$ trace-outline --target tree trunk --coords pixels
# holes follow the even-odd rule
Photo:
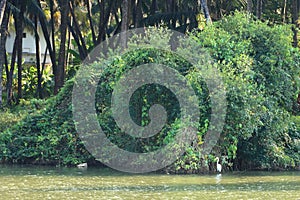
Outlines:
[[[7,104],[10,105],[12,104],[13,98],[13,78],[15,63],[16,59],[17,47],[17,38],[15,38],[11,60],[11,66],[9,70],[7,66],[6,72],[7,76]],[[15,22],[15,26],[17,26],[16,24],[16,20]]]
[[[18,76],[18,86],[17,99],[17,103],[19,103],[19,101],[22,97],[22,62],[23,44],[23,39],[24,23],[23,25],[24,17],[25,8],[25,4],[22,0],[19,16],[18,14],[19,17],[17,21],[16,33],[17,43],[17,58]]]
[[[144,25],[142,25],[143,15],[142,4],[142,0],[138,0],[136,10],[136,20],[135,18],[136,23],[136,27],[138,28]]]
[[[298,22],[297,24],[298,16],[298,4],[297,0],[293,0],[292,3],[292,21],[293,25],[292,29],[294,34],[293,37],[293,46],[296,47],[298,46]]]
[[[4,67],[6,63],[5,64],[6,56],[6,45],[7,33],[9,18],[9,14],[7,10],[7,8],[3,14],[2,23],[0,23],[1,27],[0,25],[0,108],[2,108],[3,104],[3,99],[2,95],[3,89],[3,79],[2,81]]]
[[[282,20],[283,23],[285,23],[286,17],[287,1],[287,0],[284,0],[283,6],[281,10]]]
[[[157,0],[152,0],[152,2],[150,10],[150,15],[154,15],[157,9]]]
[[[47,45],[47,48],[49,52],[52,65],[53,73],[54,74],[56,74],[56,69],[57,67],[56,62],[55,43],[51,42],[49,31],[48,31],[46,18],[43,16],[39,16],[39,19],[41,26],[43,34],[44,37]],[[38,0],[38,4],[41,9],[41,5],[39,1]],[[55,29],[51,30],[54,31],[54,30]]]
[[[83,58],[84,59],[87,57],[88,53],[86,43],[83,37],[77,21],[76,16],[74,12],[72,2],[69,2],[69,6],[71,7],[69,7],[71,14],[71,15],[73,19],[73,23],[75,32],[80,41],[80,42],[79,46],[80,45],[83,51],[83,55],[81,55]]]
[[[65,72],[66,48],[67,31],[68,23],[68,17],[69,9],[68,0],[61,0],[61,6],[60,4],[61,12],[61,21],[60,30],[61,34],[60,39],[60,46],[58,62],[57,69],[55,76],[55,84],[54,93],[57,94],[60,88],[63,87],[64,83]]]
[[[123,0],[123,3],[121,7],[122,11],[122,15],[121,30],[122,34],[121,35],[121,46],[123,49],[127,47],[127,39],[126,32],[128,29],[128,14],[129,4],[129,0]]]
[[[92,35],[93,43],[96,44],[97,42],[96,34],[95,31],[93,22],[92,17],[91,7],[91,3],[90,0],[85,0],[85,3],[87,7],[88,15],[89,23]]]
[[[202,7],[203,11],[206,21],[207,24],[211,24],[212,22],[209,12],[206,0],[200,0]]]
[[[97,43],[95,44],[99,44],[101,41],[105,40],[106,30],[106,29],[109,19],[114,1],[110,1],[106,2],[108,3],[106,10],[105,7],[104,0],[102,0],[100,3],[100,0],[98,0],[98,4],[100,8],[100,18],[98,26],[98,30]]]
[[[79,39],[78,36],[75,31],[69,19],[68,26],[69,30],[71,33],[75,42],[77,45],[79,53],[80,59],[81,60],[83,61],[85,58],[84,54],[85,54]]]
[[[51,58],[52,63],[53,73],[55,76],[57,66],[56,65],[56,51],[55,46],[56,48],[55,41],[55,28],[54,11],[54,0],[50,0],[50,8],[51,24],[51,39],[52,47],[53,47],[51,51],[48,52],[51,54],[52,54],[52,60]],[[54,62],[54,66],[53,64]]]
[[[35,36],[36,54],[36,60],[37,78],[38,79],[37,86],[37,94],[38,98],[42,99],[43,98],[42,93],[42,82],[41,65],[40,67],[41,63],[40,57],[41,59],[40,46],[40,42],[38,32],[38,17],[36,16],[34,17],[35,27]]]
[[[256,15],[258,19],[261,19],[262,17],[262,0],[257,0],[256,11]]]
[[[138,28],[142,26],[143,13],[142,12],[142,0],[138,0],[136,7],[135,22],[135,28]]]
[[[170,13],[171,11],[172,0],[166,0],[165,3],[164,7],[165,11],[165,12]],[[150,15],[152,11],[152,10],[151,8],[150,11]],[[152,2],[153,4],[153,1]],[[151,7],[152,9],[152,6]]]
[[[249,14],[252,13],[253,5],[253,1],[251,0],[247,0],[247,11]]]
[[[0,26],[1,26],[3,18],[5,12],[6,4],[6,0],[1,0],[0,5]]]

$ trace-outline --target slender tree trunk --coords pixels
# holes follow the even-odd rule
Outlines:
[[[41,65],[40,67],[41,63],[40,42],[38,32],[38,17],[36,16],[34,17],[35,27],[35,37],[36,55],[36,62],[37,76],[38,80],[37,85],[37,94],[38,98],[42,99],[43,98],[42,93],[42,82]]]
[[[54,12],[54,1],[52,0],[50,0],[50,8],[51,24],[51,42],[53,47],[52,51],[54,52],[52,53],[54,58],[53,59],[55,63],[56,61],[56,56],[55,41],[55,27]],[[53,69],[53,72],[57,70],[55,69]],[[55,65],[52,67],[56,67]]]
[[[200,0],[201,2],[202,7],[206,21],[207,24],[211,24],[212,22],[209,12],[209,11],[206,0]]]
[[[175,1],[173,0],[172,1],[172,11],[173,13],[177,13],[177,5]],[[177,20],[172,20],[168,23],[175,29],[177,24]]]
[[[101,41],[105,40],[106,30],[106,29],[109,19],[114,1],[109,1],[107,2],[108,4],[105,10],[105,4],[104,0],[102,0],[100,3],[100,0],[98,0],[98,4],[100,8],[100,18],[98,26],[98,32],[97,43],[95,44],[99,44]]]
[[[127,39],[126,32],[128,29],[128,14],[129,4],[129,0],[123,0],[123,3],[121,7],[122,11],[122,15],[121,30],[122,33],[121,38],[121,44],[122,48],[126,48],[127,46]]]
[[[150,15],[154,15],[157,9],[157,0],[152,0],[152,2],[150,10]]]
[[[9,18],[9,14],[7,10],[7,8],[3,14],[2,23],[0,23],[1,27],[0,25],[0,108],[2,108],[3,104],[3,99],[2,95],[3,91],[3,79],[2,81],[4,66],[7,64],[5,63],[6,57],[6,45],[7,33]]]
[[[73,27],[71,22],[69,20],[68,25],[69,31],[70,31],[76,44],[77,44],[78,49],[80,58],[83,61],[85,58],[84,54],[85,56],[85,54],[79,39],[78,36],[75,31]]]
[[[98,27],[98,33],[97,42],[98,44],[102,41],[104,40],[105,30],[104,22],[105,20],[105,4],[104,0],[97,0],[99,8],[100,8],[100,15]]]
[[[54,93],[57,94],[60,88],[64,85],[65,70],[66,46],[67,33],[68,21],[68,17],[69,9],[68,0],[61,0],[61,6],[60,4],[61,12],[61,21],[60,30],[61,34],[60,39],[60,46],[58,62],[57,69],[55,76],[55,84]]]
[[[95,44],[97,43],[96,32],[95,34],[94,24],[92,19],[91,4],[90,0],[85,0],[85,3],[87,7],[88,15],[89,23],[92,35],[93,43]]]
[[[261,19],[262,17],[262,4],[263,6],[262,0],[257,0],[256,11],[256,15],[258,19]]]
[[[41,74],[43,74],[45,67],[47,58],[47,54],[48,50],[46,47],[44,54],[42,65],[41,70]]]
[[[66,58],[66,62],[65,60],[66,66],[67,67],[69,66],[69,62],[70,56],[69,51],[71,47],[71,42],[72,38],[71,37],[71,32],[69,31],[67,31],[67,49],[66,53],[67,51]],[[67,70],[69,69],[65,69]]]
[[[74,29],[78,38],[79,38],[81,47],[82,47],[83,52],[81,53],[83,53],[82,57],[85,59],[87,57],[88,53],[86,44],[81,32],[80,27],[79,29],[79,25],[77,21],[76,16],[74,12],[72,2],[70,2],[69,5],[71,7],[69,7],[73,20]]]
[[[18,20],[17,21],[16,37],[17,39],[17,58],[18,76],[18,86],[17,99],[17,103],[19,103],[19,101],[22,97],[22,65],[23,41],[23,36],[24,26],[23,22],[24,20],[25,4],[23,1],[20,6],[21,6]]]
[[[43,34],[44,37],[47,45],[47,48],[49,52],[52,65],[53,73],[55,76],[56,72],[57,65],[56,62],[55,43],[51,42],[50,35],[47,26],[47,22],[45,16],[41,16],[40,14],[39,19],[41,26]],[[41,9],[41,5],[39,1],[38,0],[38,4]],[[54,31],[54,30],[55,29],[51,30]]]
[[[285,23],[286,17],[287,1],[287,0],[284,0],[283,6],[281,10],[282,20],[283,23]]]
[[[137,0],[136,10],[135,19],[135,27],[138,28],[142,26],[143,13],[142,12],[142,0]]]
[[[6,4],[6,0],[1,0],[0,3],[0,26],[1,26],[3,18],[5,12]]]
[[[12,55],[11,60],[11,65],[9,70],[7,66],[7,68],[6,72],[7,76],[7,104],[10,105],[12,104],[13,98],[13,78],[15,63],[16,59],[17,47],[17,38],[15,38],[14,42]],[[17,26],[16,24],[16,20],[15,22],[15,26]]]
[[[253,5],[253,1],[251,0],[247,0],[247,11],[248,13],[252,13]]]
[[[171,10],[172,4],[172,0],[166,0],[165,3],[164,7],[165,5],[165,12],[170,13],[172,9]],[[152,9],[153,6],[151,4],[150,14],[153,12]],[[153,5],[153,0],[152,3]]]
[[[292,3],[292,21],[293,25],[292,29],[294,34],[293,37],[293,46],[296,47],[298,46],[298,25],[297,21],[299,16],[298,13],[298,2],[297,0],[293,0]]]

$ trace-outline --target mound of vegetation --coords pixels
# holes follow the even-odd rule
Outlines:
[[[72,120],[71,99],[71,94],[73,85],[73,81],[67,81],[65,86],[58,95],[46,101],[46,105],[44,109],[37,110],[33,113],[26,116],[16,125],[3,131],[0,135],[0,153],[1,151],[0,158],[3,163],[34,164],[63,165],[73,165],[85,161],[93,160],[92,158],[81,143],[75,130],[74,124]]]
[[[213,58],[220,64],[219,68],[224,72],[225,80],[228,85],[227,89],[229,102],[227,118],[223,133],[223,142],[221,142],[219,148],[220,154],[228,156],[229,159],[234,159],[230,165],[234,164],[241,169],[266,168],[285,168],[299,166],[300,161],[299,146],[300,135],[292,118],[293,109],[299,89],[299,50],[292,47],[292,38],[293,34],[290,26],[274,25],[269,25],[242,13],[237,13],[233,16],[229,16],[218,22],[197,35],[197,40],[205,47],[210,50]]]
[[[298,117],[292,117],[293,109],[299,89],[299,51],[292,47],[292,32],[289,26],[276,25],[270,26],[241,13],[237,13],[233,16],[229,16],[200,32],[194,32],[190,36],[209,52],[217,67],[221,72],[227,92],[227,111],[226,122],[218,144],[209,155],[202,155],[200,151],[204,136],[210,124],[210,108],[207,89],[199,74],[193,70],[191,64],[182,58],[168,52],[163,52],[152,49],[141,49],[134,52],[130,52],[121,57],[117,57],[99,81],[96,96],[98,100],[96,104],[98,119],[108,138],[120,147],[133,152],[146,152],[155,150],[168,143],[177,132],[180,114],[174,110],[178,109],[178,103],[169,91],[162,87],[150,85],[142,88],[136,92],[129,105],[132,118],[137,124],[145,125],[149,123],[148,111],[152,104],[161,103],[168,111],[168,123],[159,134],[148,140],[130,137],[120,131],[111,115],[110,104],[111,95],[114,85],[125,71],[145,63],[152,63],[163,64],[174,68],[186,77],[193,87],[199,99],[199,109],[201,113],[201,120],[198,126],[198,138],[175,163],[167,168],[171,171],[189,173],[212,169],[215,161],[215,156],[219,156],[225,169],[236,169],[295,168],[300,165],[300,156],[299,142],[300,138]],[[72,165],[82,162],[95,162],[95,160],[85,148],[76,132],[72,116],[72,90],[74,80],[69,80],[57,96],[47,101],[47,106],[38,112],[27,116],[16,125],[0,133],[0,158],[2,162],[13,163],[31,163],[65,165]],[[164,40],[164,36],[156,36],[157,40]],[[172,100],[164,103],[163,98]]]

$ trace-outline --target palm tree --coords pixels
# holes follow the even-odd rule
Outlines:
[[[293,25],[292,29],[294,34],[293,37],[293,46],[296,47],[298,46],[298,21],[297,23],[299,16],[298,12],[299,12],[298,8],[299,4],[298,6],[298,0],[292,0],[292,21]]]
[[[253,5],[253,1],[251,0],[247,0],[247,11],[248,13],[252,13]]]
[[[23,48],[23,41],[24,23],[24,15],[26,7],[26,1],[20,1],[22,2],[18,2],[18,4],[20,7],[20,11],[18,17],[19,18],[15,18],[16,23],[16,36],[17,54],[17,59],[18,77],[18,85],[17,100],[17,104],[22,97],[22,66]]]
[[[201,4],[205,17],[207,24],[210,24],[211,22],[211,18],[209,12],[208,6],[207,5],[207,1],[205,0],[200,0]]]
[[[18,101],[22,96],[22,54],[23,48],[22,50],[23,31],[25,26],[34,31],[37,38],[40,36],[37,33],[37,22],[35,26],[35,23],[30,19],[30,15],[40,19],[41,25],[47,28],[43,20],[45,17],[44,13],[40,6],[39,1],[35,0],[7,0],[7,10],[14,15],[11,16],[14,18],[15,23],[16,37],[13,46],[13,50],[11,60],[10,69],[6,63],[7,88],[6,86],[7,94],[7,102],[9,106],[12,103],[13,97],[12,87],[14,70],[16,60],[17,60],[18,70]],[[2,38],[3,43],[5,49],[6,38]],[[0,50],[2,54],[3,52],[5,59],[5,51]],[[46,41],[50,37],[45,37]],[[42,76],[38,74],[38,77]],[[3,55],[0,56],[3,58]]]
[[[7,30],[8,26],[9,17],[8,13],[6,9],[6,0],[2,0],[0,3],[0,108],[2,107],[3,103],[2,99],[3,83],[2,76],[3,78],[3,71],[5,63],[6,57],[5,59],[6,53],[5,46],[7,34]]]
[[[121,36],[121,46],[122,48],[126,48],[127,46],[127,41],[126,32],[128,29],[128,18],[129,4],[129,0],[123,0],[123,3],[121,7],[122,9],[122,17],[121,28],[121,32],[123,32],[123,34]]]
[[[63,87],[64,83],[66,58],[66,49],[67,33],[68,23],[69,5],[69,1],[67,0],[61,0],[60,3],[61,16],[60,35],[60,46],[58,58],[58,63],[55,75],[55,84],[54,93],[57,94],[60,88]]]
[[[1,0],[0,5],[0,26],[2,23],[2,21],[6,6],[6,0]]]
[[[261,19],[262,17],[262,11],[263,1],[261,0],[257,0],[256,11],[256,15],[258,19]]]

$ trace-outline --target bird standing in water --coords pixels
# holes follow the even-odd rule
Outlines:
[[[222,169],[222,167],[220,163],[219,162],[219,157],[216,157],[217,163],[217,172],[221,173]]]

